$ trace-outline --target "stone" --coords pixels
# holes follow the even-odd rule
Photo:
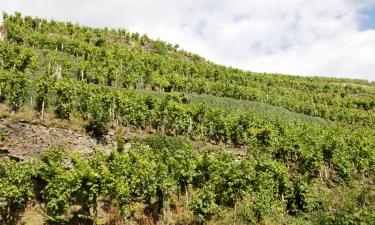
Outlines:
[[[69,129],[54,127],[48,127],[41,125],[31,125],[24,122],[14,122],[5,118],[0,119],[1,131],[6,134],[6,138],[4,142],[2,142],[2,149],[7,149],[8,154],[10,154],[15,157],[29,158],[38,157],[46,150],[52,146],[61,145],[65,145],[67,150],[76,150],[78,147],[85,155],[93,153],[99,149],[103,149],[105,153],[108,153],[117,145],[114,137],[110,135],[97,140],[84,133],[82,133]]]

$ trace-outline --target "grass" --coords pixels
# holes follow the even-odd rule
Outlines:
[[[44,117],[42,120],[37,113],[32,107],[28,105],[24,105],[20,110],[15,113],[10,112],[9,107],[3,104],[0,104],[0,118],[6,118],[14,122],[22,122],[32,124],[40,124],[49,127],[68,128],[77,131],[84,131],[84,124],[85,124],[84,120],[74,113],[71,116],[69,120],[65,120],[57,118],[54,114],[52,109],[48,110],[44,115]]]
[[[274,118],[272,117],[288,118],[286,119],[298,120],[309,123],[327,124],[329,122],[319,117],[315,117],[293,112],[281,107],[274,106],[263,103],[245,100],[240,100],[231,98],[223,97],[218,97],[210,95],[203,95],[191,94],[183,93],[191,98],[191,104],[197,104],[204,103],[214,107],[223,109],[231,111],[236,111],[236,110],[245,112],[248,111],[252,111],[258,114],[262,114]],[[147,96],[158,96],[163,97],[168,94],[164,92],[153,91],[147,90],[138,90],[138,92]]]

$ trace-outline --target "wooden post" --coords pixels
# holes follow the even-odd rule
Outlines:
[[[43,100],[42,105],[41,116],[41,120],[45,119],[44,118],[44,111],[45,103]]]
[[[237,206],[235,203],[234,208],[234,225],[236,225],[236,219],[237,221],[236,216],[237,210]]]
[[[186,205],[190,204],[189,203],[189,199],[188,188],[186,184],[185,186],[185,193]]]

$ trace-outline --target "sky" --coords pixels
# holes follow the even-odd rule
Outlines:
[[[175,44],[186,50],[200,55],[214,62],[251,71],[300,75],[311,75],[366,79],[375,82],[375,0],[214,0],[55,0],[0,0],[0,11],[11,13],[18,11],[25,15],[72,22],[95,27],[124,28],[132,32],[137,32]]]

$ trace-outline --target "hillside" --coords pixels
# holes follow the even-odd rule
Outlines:
[[[65,22],[49,21],[18,14],[10,15],[3,13],[4,40],[0,42],[0,192],[0,222],[6,224],[96,224],[355,224],[372,224],[375,220],[375,83],[362,80],[295,76],[255,73],[219,65],[167,43],[121,29],[98,29]],[[29,216],[39,219],[34,223],[27,223]]]

